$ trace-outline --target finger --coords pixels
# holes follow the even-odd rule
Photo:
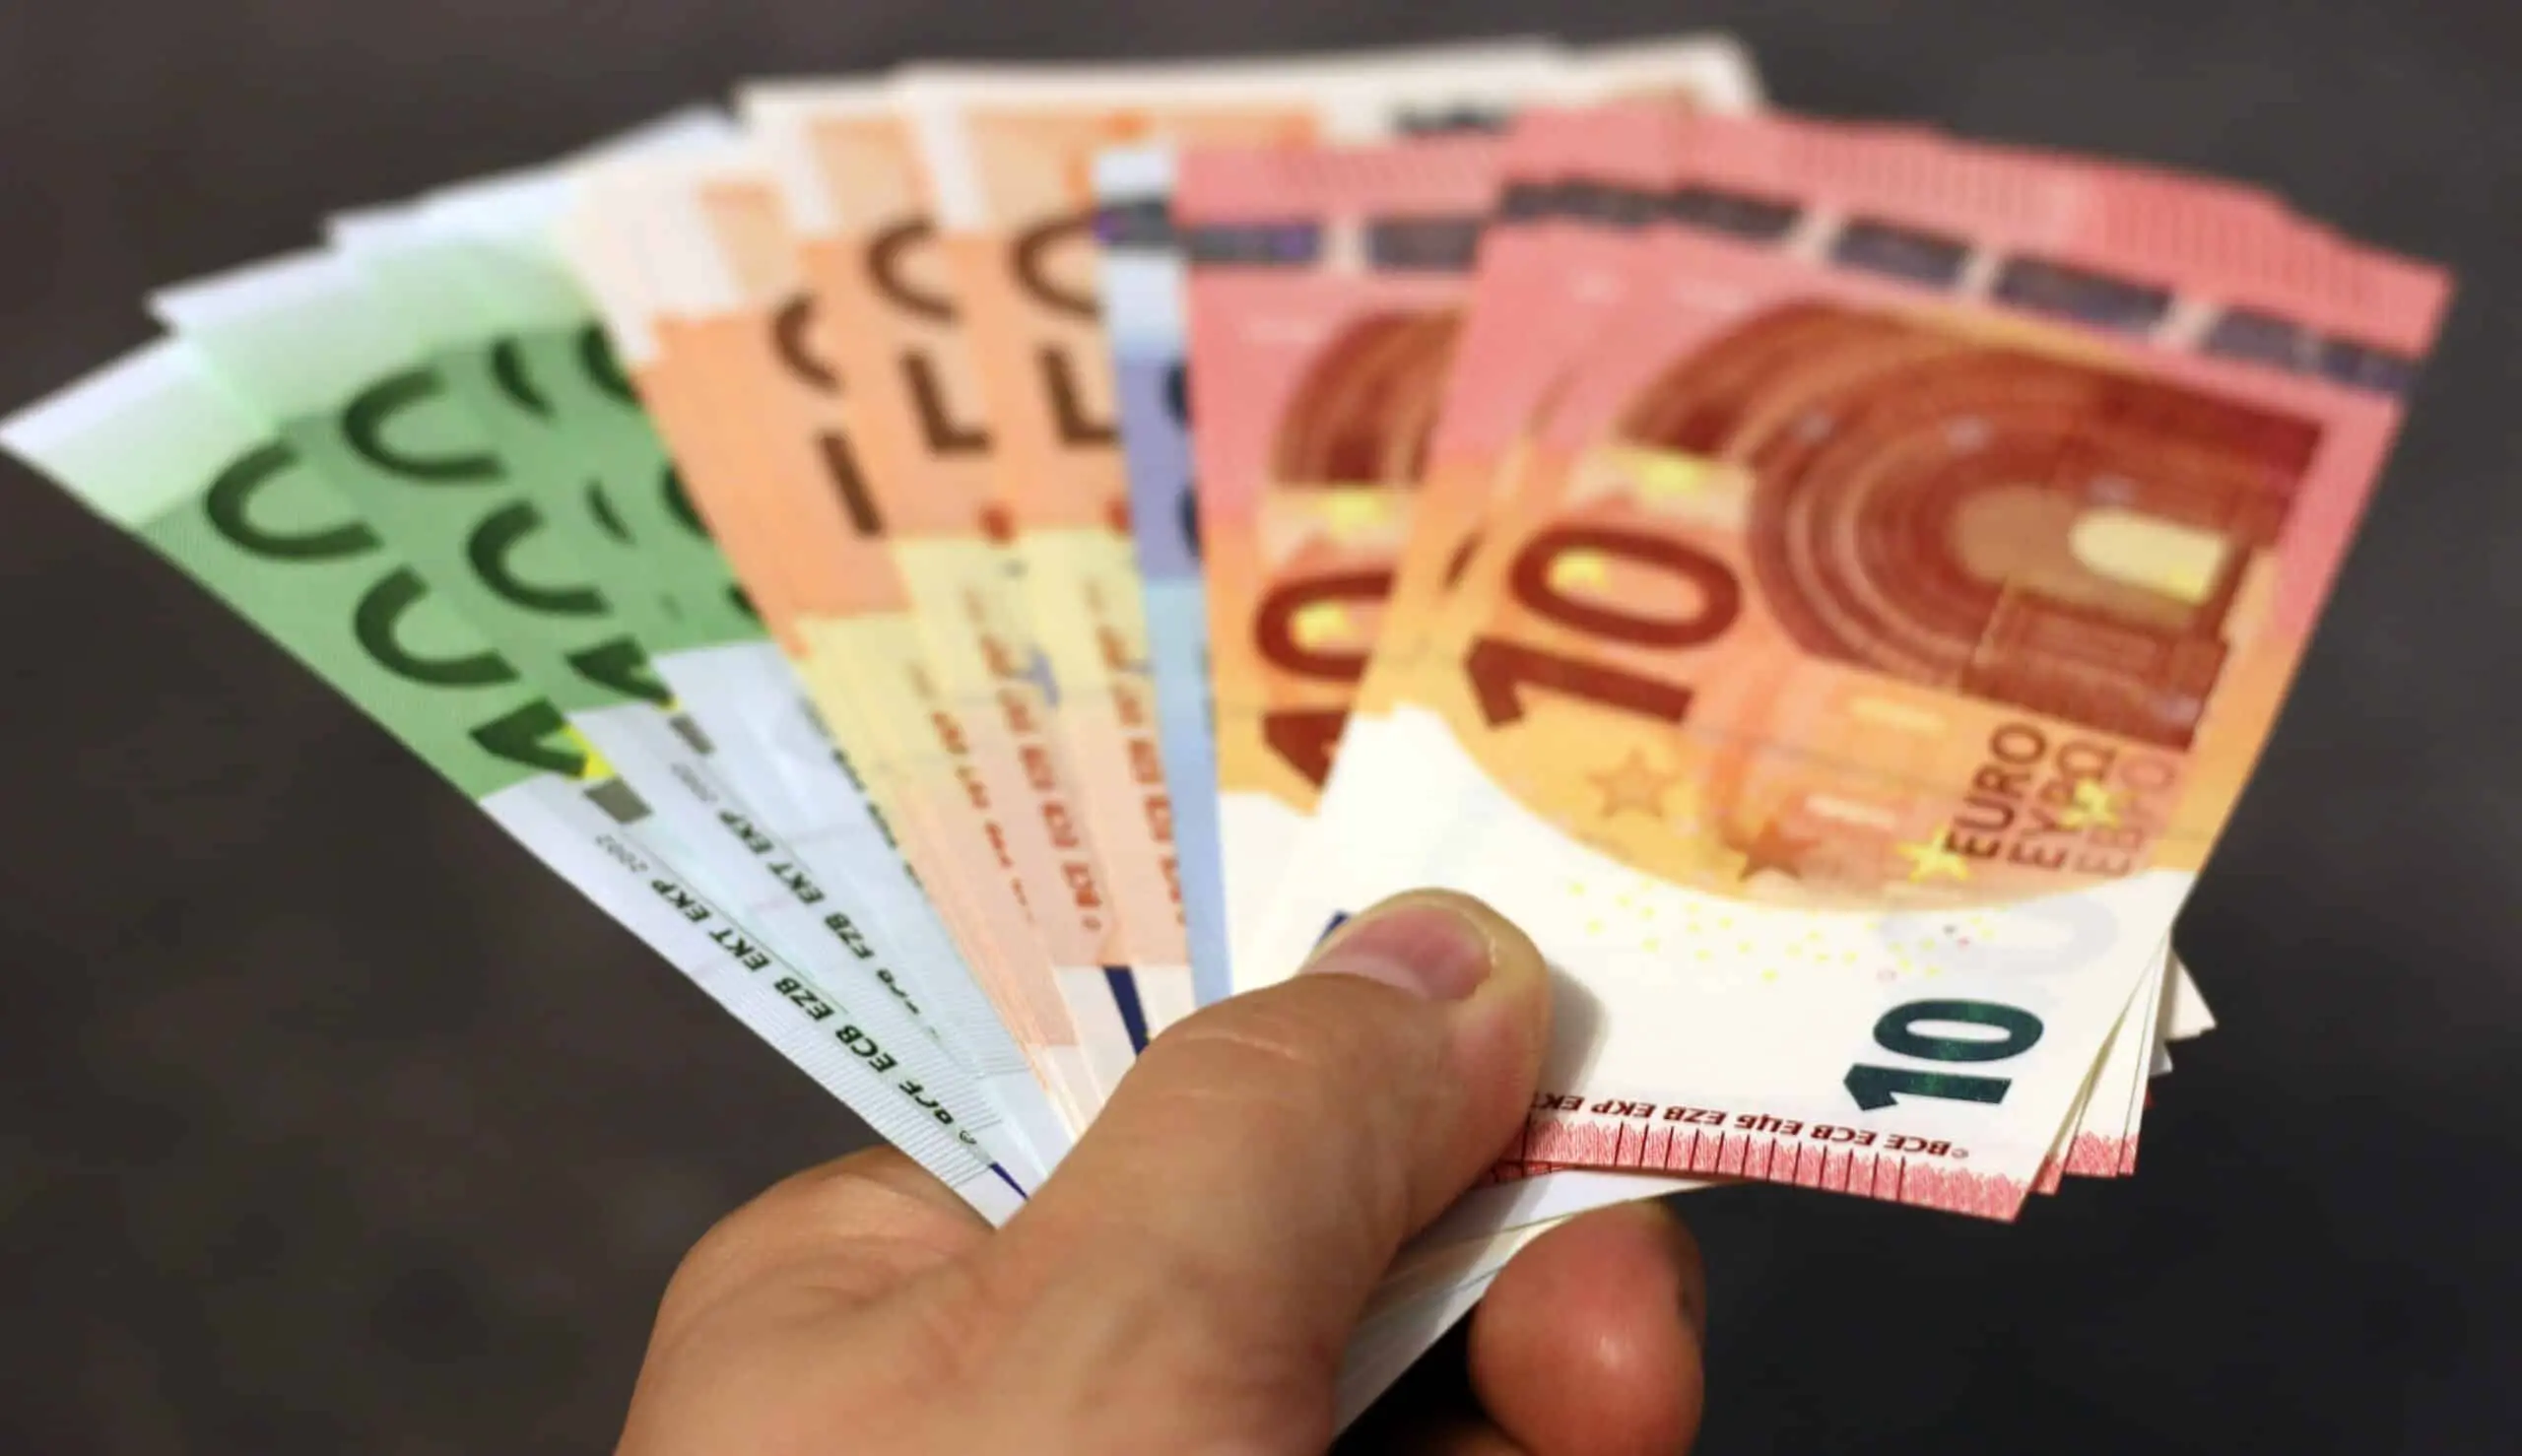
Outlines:
[[[917,1274],[962,1256],[987,1241],[990,1225],[953,1192],[895,1149],[880,1146],[790,1176],[724,1218],[697,1242],[671,1279],[660,1313],[656,1340],[661,1345],[739,1300],[755,1301],[774,1290],[798,1303],[842,1308],[882,1292]]]
[[[1343,927],[1293,981],[1214,1007],[1175,1026],[1150,1046],[1088,1134],[991,1250],[1021,1280],[1078,1283],[1099,1291],[1148,1290],[1147,1318],[1232,1331],[1245,1352],[1287,1351],[1317,1365],[1326,1385],[1349,1327],[1398,1244],[1460,1194],[1502,1150],[1528,1110],[1547,1037],[1549,995],[1545,965],[1530,940],[1492,909],[1465,896],[1424,891],[1388,901]]]
[[[1668,1456],[1688,1449],[1697,1430],[1703,1399],[1701,1360],[1705,1303],[1704,1272],[1695,1243],[1681,1221],[1658,1203],[1636,1203],[1599,1211],[1569,1222],[1526,1246],[1502,1271],[1473,1319],[1469,1365],[1474,1392],[1491,1419],[1537,1456]]]

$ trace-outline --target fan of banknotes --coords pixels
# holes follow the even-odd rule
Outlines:
[[[1343,1416],[1379,1391],[1550,1221],[1611,1202],[1747,1178],[2007,1220],[2066,1175],[2127,1175],[2164,1046],[2213,1025],[2167,932],[2270,731],[2448,298],[2442,273],[2343,239],[2254,189],[2091,159],[1762,111],[1749,57],[1720,36],[1586,50],[1521,41],[1251,63],[1108,67],[915,66],[881,78],[763,83],[555,163],[328,219],[318,247],[154,294],[166,338],[10,420],[7,447],[204,585],[399,737],[534,854],[978,1210],[1004,1220],[1053,1167],[1150,1039],[1205,1004],[1287,976],[1346,914],[1418,885],[1478,893],[1528,927],[1564,977],[1545,1090],[1493,1177],[1403,1256],[1352,1349]]]

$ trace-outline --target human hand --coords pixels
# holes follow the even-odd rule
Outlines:
[[[1341,928],[1296,979],[1202,1012],[1155,1040],[1066,1161],[1008,1225],[998,1231],[891,1150],[858,1155],[783,1182],[716,1226],[689,1255],[668,1288],[619,1449],[623,1456],[1037,1453],[1311,1455],[1331,1440],[1333,1377],[1359,1311],[1398,1247],[1479,1177],[1528,1110],[1547,1038],[1549,994],[1543,960],[1524,934],[1477,900],[1426,892],[1391,900]],[[1447,1409],[1372,1412],[1352,1438],[1376,1450],[1583,1456],[1684,1451],[1698,1424],[1704,1287],[1696,1250],[1681,1224],[1652,1204],[1591,1213],[1540,1237],[1507,1265],[1469,1323],[1466,1395]]]

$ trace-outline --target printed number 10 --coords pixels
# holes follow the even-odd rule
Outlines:
[[[2028,1012],[1993,1003],[1959,1000],[1931,1000],[1907,1003],[1885,1015],[1874,1028],[1875,1041],[1885,1049],[1900,1055],[1943,1063],[1970,1063],[2006,1060],[2030,1049],[2043,1035],[2043,1023]],[[1848,1071],[1843,1083],[1860,1108],[1871,1111],[1895,1104],[1899,1094],[1995,1104],[2002,1101],[2011,1086],[2010,1079],[1963,1075],[1950,1072],[1859,1064]],[[1922,1024],[1987,1026],[1999,1034],[1991,1036],[1953,1036],[1922,1034],[1917,1028]]]
[[[1525,609],[1572,633],[1637,648],[1672,650],[1701,646],[1722,635],[1739,619],[1743,589],[1728,564],[1689,544],[1620,527],[1568,525],[1542,532],[1517,553],[1508,570],[1507,587]],[[1591,700],[1640,716],[1678,724],[1687,717],[1693,695],[1689,686],[1484,633],[1473,642],[1463,665],[1487,722],[1493,726],[1515,722],[1525,715],[1523,689],[1539,688]],[[1559,586],[1556,569],[1566,556],[1579,553],[1621,560],[1638,568],[1659,572],[1695,595],[1694,606],[1678,617],[1655,616],[1625,606],[1570,595]]]

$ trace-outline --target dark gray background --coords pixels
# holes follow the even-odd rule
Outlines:
[[[324,212],[536,159],[754,73],[866,69],[922,54],[1146,55],[1377,43],[1553,26],[1578,39],[1720,23],[1752,42],[1780,104],[1827,113],[1914,116],[1988,137],[2108,150],[2265,183],[2362,236],[2455,265],[2466,288],[2278,742],[2179,934],[2226,1027],[2180,1055],[2132,1182],[2074,1185],[2010,1228],[1766,1189],[1690,1200],[1715,1274],[1710,1452],[2507,1450],[2522,1422],[2522,1180],[2516,1016],[2522,989],[2522,768],[2513,760],[2522,576],[2515,284],[2522,228],[2522,55],[2503,1],[2382,4],[2354,0],[1788,0],[1767,4],[1099,3],[455,0],[329,6],[281,0],[0,0],[0,404],[16,405],[141,340],[143,288],[299,244]],[[855,1146],[864,1130],[533,865],[384,738],[184,582],[8,464],[0,469],[0,1450],[55,1453],[584,1451],[611,1441],[663,1276],[711,1218],[782,1171]]]

